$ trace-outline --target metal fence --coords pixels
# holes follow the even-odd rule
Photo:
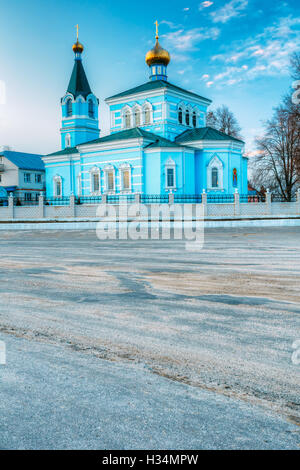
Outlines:
[[[219,194],[221,195],[213,194],[213,195],[208,193],[207,196],[207,203],[234,203],[234,195],[232,194]]]
[[[79,205],[82,204],[100,204],[102,201],[102,196],[80,196],[75,199],[75,204]]]
[[[54,206],[62,206],[69,205],[70,203],[70,198],[68,197],[54,197],[50,198],[46,198],[44,201],[45,205]]]
[[[0,200],[0,207],[7,206],[8,206],[8,198],[6,197],[1,197]]]
[[[168,194],[160,195],[143,195],[142,193],[141,198],[141,203],[148,204],[153,204],[168,203],[169,201],[169,196]]]
[[[14,205],[17,206],[35,206],[39,204],[39,200],[35,198],[33,199],[25,199],[24,197],[20,197],[16,196],[15,198],[14,196]]]
[[[296,196],[292,196],[290,201],[285,198],[281,195],[277,194],[272,194],[271,197],[271,201],[274,202],[295,202],[296,200]]]
[[[258,195],[240,194],[240,202],[243,203],[262,203],[266,202],[266,197],[262,195]]]
[[[188,203],[202,203],[202,195],[186,195],[174,194],[174,203],[183,203],[181,204]]]

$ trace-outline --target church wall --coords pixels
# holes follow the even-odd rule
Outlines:
[[[206,188],[206,179],[204,174],[205,170],[205,163],[203,154],[203,150],[196,150],[195,153],[195,194],[200,194],[203,192],[203,188]]]
[[[174,140],[176,136],[188,129],[192,129],[192,126],[188,126],[184,124],[179,124],[178,119],[178,107],[181,103],[184,109],[188,108],[191,112],[196,109],[197,113],[197,127],[204,127],[206,124],[206,119],[207,105],[198,103],[191,99],[186,98],[182,99],[173,95],[167,91],[166,93],[158,96],[145,98],[138,100],[129,100],[125,102],[109,105],[111,118],[111,132],[116,132],[122,130],[122,111],[125,106],[129,106],[132,110],[136,105],[142,106],[145,102],[149,102],[152,106],[153,110],[153,121],[151,125],[141,126],[145,130],[156,133],[171,140]]]
[[[242,160],[242,186],[241,190],[242,194],[248,194],[248,159],[247,157],[243,157]]]
[[[115,172],[115,182],[116,192],[121,191],[121,182],[120,180],[121,176],[120,165],[127,163],[130,165],[131,171],[131,184],[132,192],[138,192],[142,191],[143,179],[141,150],[140,147],[133,147],[128,149],[108,150],[99,152],[95,152],[92,154],[81,154],[81,162],[80,169],[82,177],[82,195],[91,195],[91,189],[90,185],[91,177],[91,170],[96,167],[100,169],[101,193],[104,192],[105,184],[105,169],[108,165],[112,166]]]
[[[161,159],[160,150],[154,153],[150,153],[144,152],[144,156],[143,160],[144,164],[144,190],[145,194],[161,194]]]
[[[202,165],[200,161],[199,165],[201,169],[202,175],[201,181],[202,181],[202,192],[204,187],[208,192],[219,193],[234,194],[236,189],[242,194],[244,189],[243,182],[243,170],[244,168],[242,162],[243,158],[239,150],[227,150],[220,148],[211,148],[207,150],[204,149],[202,152]],[[207,172],[207,168],[211,160],[216,155],[222,163],[223,167],[223,187],[218,189],[208,188]],[[238,177],[238,182],[236,188],[233,184],[233,169],[236,168]]]
[[[136,104],[142,107],[145,102],[152,104],[153,114],[153,123],[151,126],[147,126],[147,128],[151,128],[154,123],[162,121],[162,109],[163,95],[160,96],[150,97],[141,99],[133,100],[128,99],[128,101],[111,105],[109,106],[111,119],[111,132],[115,132],[119,131],[123,129],[122,124],[122,111],[125,106],[128,106],[133,109]],[[146,126],[140,126],[145,129],[146,129]]]
[[[189,152],[185,151],[183,155],[183,163],[184,167],[183,171],[184,177],[184,188],[183,193],[191,195],[196,194],[196,182],[195,167],[196,169],[195,162],[195,152]]]
[[[62,195],[68,197],[72,190],[73,175],[72,174],[72,166],[70,161],[65,162],[49,163],[45,164],[46,186],[46,191],[47,197],[54,197],[54,177],[58,175],[62,178]]]

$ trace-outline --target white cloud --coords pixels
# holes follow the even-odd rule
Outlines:
[[[221,23],[225,23],[231,19],[232,18],[239,16],[243,10],[245,10],[248,5],[248,0],[231,0],[230,2],[226,4],[221,8],[211,13],[212,21],[216,23],[220,22]]]
[[[187,11],[186,12],[190,10],[190,8],[189,7],[185,7],[184,9],[183,7],[183,11]]]
[[[183,52],[192,51],[196,49],[196,45],[202,41],[209,39],[215,40],[219,37],[220,31],[219,29],[214,27],[208,28],[201,27],[188,30],[180,29],[176,31],[168,33],[163,36],[165,40],[165,47],[168,47],[172,50],[173,49],[178,52]]]
[[[200,11],[213,5],[214,2],[210,1],[203,1],[203,2],[199,4],[199,9]]]
[[[206,74],[202,75],[201,79],[205,81],[207,81],[210,77],[210,75],[209,74]]]
[[[300,18],[294,18],[290,17],[281,18],[273,25],[264,29],[262,33],[253,38],[249,38],[245,40],[230,44],[228,52],[223,54],[219,54],[212,57],[212,61],[222,62],[226,65],[225,69],[214,76],[214,81],[225,83],[228,85],[232,85],[241,81],[250,80],[260,76],[278,76],[289,73],[290,54],[300,49],[300,37],[299,33],[300,23]],[[231,51],[235,49],[234,53]]]

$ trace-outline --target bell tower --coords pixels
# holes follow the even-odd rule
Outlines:
[[[61,100],[62,116],[62,125],[60,130],[61,136],[61,148],[73,147],[81,143],[87,142],[98,138],[100,133],[98,118],[98,111],[99,101],[95,95],[91,91],[82,63],[82,55],[84,48],[78,39],[78,24],[77,26],[77,39],[72,48],[75,55],[75,60],[72,73],[66,93]]]

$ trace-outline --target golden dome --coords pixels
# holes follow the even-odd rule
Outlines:
[[[83,45],[78,41],[78,38],[76,42],[76,43],[73,44],[72,48],[74,53],[82,53],[84,49]]]
[[[169,64],[170,60],[170,56],[169,52],[161,47],[158,41],[158,36],[156,36],[156,42],[155,47],[148,51],[146,55],[145,60],[148,66],[152,66],[150,65],[155,64],[161,63],[165,65],[166,66]]]

